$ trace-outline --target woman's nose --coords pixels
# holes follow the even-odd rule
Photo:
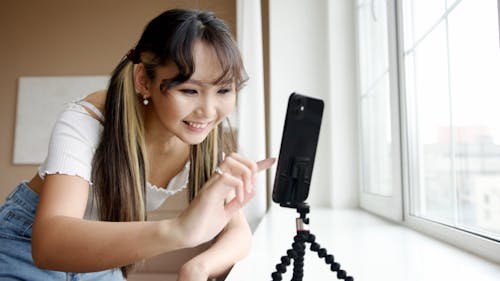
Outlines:
[[[200,116],[207,117],[213,117],[216,113],[216,108],[217,104],[214,97],[211,96],[213,95],[205,95],[204,97],[200,98],[198,106],[196,111]]]

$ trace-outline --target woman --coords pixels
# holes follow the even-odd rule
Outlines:
[[[222,274],[248,251],[251,237],[247,223],[240,210],[252,197],[256,173],[271,166],[275,159],[268,159],[255,163],[236,153],[230,129],[222,123],[235,107],[236,94],[246,78],[239,52],[226,25],[209,12],[170,9],[152,20],[145,29],[138,43],[114,70],[107,90],[94,93],[84,99],[69,104],[54,126],[46,160],[30,182],[23,182],[10,194],[0,212],[0,279],[53,280],[124,280],[134,263],[162,253],[194,246],[214,240],[210,247],[184,264],[179,271],[179,280],[202,280]],[[147,222],[146,212],[158,207],[170,195],[188,185],[190,205],[174,219]]]

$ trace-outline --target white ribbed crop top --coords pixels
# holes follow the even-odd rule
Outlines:
[[[43,179],[46,174],[63,174],[67,175],[78,176],[87,181],[92,186],[91,180],[92,160],[96,149],[99,143],[103,128],[104,117],[100,111],[93,105],[80,99],[79,101],[68,103],[66,107],[57,120],[53,128],[49,143],[48,152],[46,159],[40,166],[38,170],[39,176]],[[189,162],[187,162],[183,169],[171,180],[166,188],[161,188],[151,184],[148,181],[146,191],[147,211],[151,211],[156,209],[170,196],[186,188],[188,182],[189,168]],[[97,219],[96,208],[91,208],[93,201],[92,193],[89,188],[89,198],[85,215],[85,219]],[[95,119],[85,108],[91,110],[98,116],[100,120]]]

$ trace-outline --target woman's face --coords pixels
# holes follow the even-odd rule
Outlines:
[[[178,71],[176,65],[170,65],[157,68],[155,80],[151,82],[149,93],[153,109],[146,108],[147,115],[146,122],[146,127],[148,130],[148,122],[155,122],[161,125],[152,127],[163,129],[168,133],[174,135],[187,144],[197,144],[202,142],[213,128],[232,112],[235,106],[236,98],[236,89],[234,81],[226,81],[219,84],[213,84],[222,74],[220,63],[213,48],[205,43],[198,41],[194,46],[193,58],[194,58],[195,71],[189,80],[172,88],[164,87],[163,91],[159,89],[166,79],[171,79],[177,75]]]

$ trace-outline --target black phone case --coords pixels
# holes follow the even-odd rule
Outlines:
[[[317,146],[321,124],[324,105],[322,100],[302,95],[296,93],[292,93],[289,98],[281,143],[274,184],[272,198],[274,202],[286,207],[294,207],[298,204],[304,202],[308,197]]]

